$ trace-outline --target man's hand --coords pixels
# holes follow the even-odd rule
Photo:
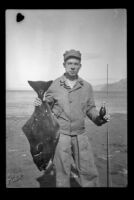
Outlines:
[[[41,106],[42,102],[40,98],[36,97],[35,101],[34,102],[34,106]]]
[[[105,119],[107,123],[108,122],[110,121],[110,116],[111,115],[107,114],[103,117],[104,121]]]
[[[100,126],[110,121],[110,115],[107,114],[103,116],[103,117],[99,115],[98,116],[95,121],[98,126]]]

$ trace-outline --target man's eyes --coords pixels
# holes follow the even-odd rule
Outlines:
[[[80,64],[76,63],[70,63],[72,62],[66,64],[70,65],[74,65],[78,66]]]

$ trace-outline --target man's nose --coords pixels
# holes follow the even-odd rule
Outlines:
[[[74,70],[76,68],[73,66],[72,65],[71,70]]]

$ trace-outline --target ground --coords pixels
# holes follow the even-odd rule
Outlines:
[[[107,124],[100,127],[95,126],[90,120],[86,119],[86,128],[89,134],[88,134],[90,142],[91,142],[94,154],[96,165],[98,169],[100,177],[100,187],[107,187],[107,133],[108,131],[109,139],[109,187],[127,187],[127,114],[116,113],[111,115],[111,121]],[[23,125],[24,125],[28,118],[24,117],[8,117],[6,120],[6,186],[9,188],[20,188],[51,187],[55,187],[55,174],[49,173],[45,174],[37,169],[33,162],[29,149],[29,144],[27,140],[21,129]],[[75,181],[75,179],[71,178],[71,187],[80,187]]]

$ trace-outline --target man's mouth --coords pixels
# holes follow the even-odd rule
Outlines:
[[[76,72],[74,71],[70,71],[71,74],[76,74]]]

